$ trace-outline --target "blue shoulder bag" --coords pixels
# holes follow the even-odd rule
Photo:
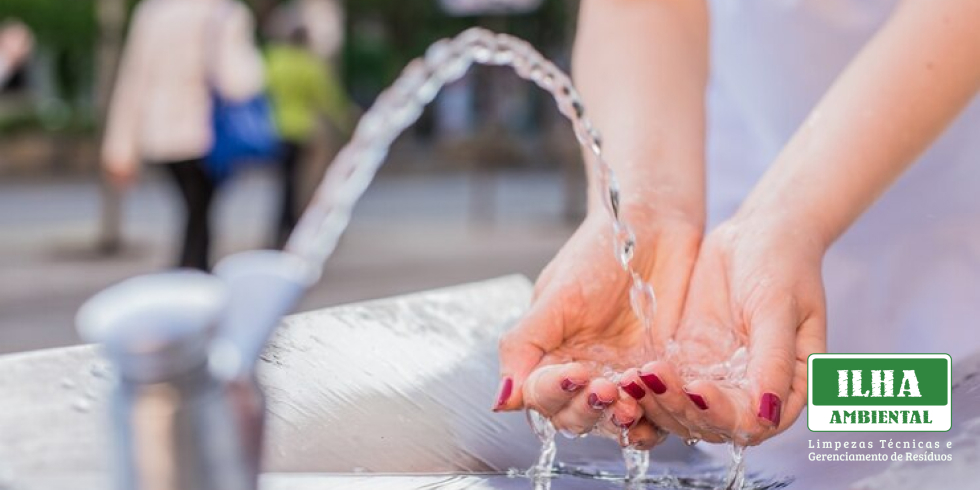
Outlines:
[[[215,181],[220,182],[230,177],[240,168],[249,164],[274,162],[278,154],[279,139],[274,125],[270,103],[267,95],[263,92],[244,100],[232,100],[222,95],[216,83],[208,75],[208,86],[211,96],[213,145],[205,160],[206,169]],[[205,71],[210,74],[210,70]]]

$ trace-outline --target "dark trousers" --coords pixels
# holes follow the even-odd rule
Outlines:
[[[207,173],[201,159],[188,160],[163,163],[173,178],[183,199],[186,219],[183,240],[178,266],[198,269],[206,271],[209,269],[210,239],[210,211],[216,187],[215,182]]]
[[[283,141],[281,145],[281,163],[280,167],[281,177],[281,197],[279,219],[276,234],[276,248],[283,248],[290,234],[297,223],[301,204],[298,196],[297,183],[300,177],[301,159],[304,149],[303,145],[297,142]]]

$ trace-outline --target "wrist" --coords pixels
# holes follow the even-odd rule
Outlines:
[[[704,187],[702,179],[692,179],[672,178],[666,176],[639,175],[635,172],[627,172],[619,171],[619,214],[625,220],[637,226],[641,224],[673,223],[687,225],[703,231],[706,219]],[[588,215],[597,217],[608,214],[606,205],[609,199],[606,189],[599,189],[594,180],[589,178]]]
[[[792,206],[764,206],[746,202],[729,221],[732,226],[740,231],[740,235],[759,242],[759,246],[764,248],[769,247],[782,250],[789,250],[802,257],[822,258],[833,241],[834,235],[821,223],[819,218]]]
[[[669,205],[653,205],[648,202],[639,204],[624,203],[620,207],[621,220],[631,228],[640,246],[658,248],[662,247],[671,248],[685,244],[694,244],[695,251],[705,232],[704,217],[703,213]],[[604,227],[612,227],[613,217],[601,206],[591,207],[586,219],[597,223]]]

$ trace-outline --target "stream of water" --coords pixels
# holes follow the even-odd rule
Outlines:
[[[633,229],[621,216],[619,186],[613,170],[604,158],[600,134],[587,116],[580,97],[569,76],[524,41],[511,36],[473,27],[452,39],[438,41],[428,48],[424,56],[409,63],[394,83],[379,95],[374,105],[364,114],[350,141],[338,154],[287,244],[286,250],[306,260],[310,267],[319,270],[332,253],[350,221],[353,208],[375,176],[396,137],[417,120],[426,104],[432,101],[443,86],[458,79],[475,63],[511,67],[519,77],[532,82],[552,95],[560,112],[571,122],[576,139],[588,153],[592,184],[598,186],[604,207],[610,215],[615,257],[629,279],[632,310],[647,333],[642,351],[643,358],[654,359],[652,336],[649,331],[656,307],[656,297],[652,287],[632,265],[637,241]],[[542,451],[538,462],[527,474],[535,478],[550,477],[556,464],[555,429],[547,418],[532,412],[528,414],[529,423],[542,443]],[[635,480],[643,479],[649,465],[649,452],[631,448],[627,445],[624,456],[629,478]],[[741,449],[737,449],[738,463],[733,466],[732,482],[742,482]]]

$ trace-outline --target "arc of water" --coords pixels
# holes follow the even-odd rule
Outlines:
[[[613,171],[604,158],[599,133],[585,114],[581,98],[567,75],[523,40],[504,34],[497,34],[481,28],[471,28],[452,39],[439,41],[429,47],[425,55],[408,64],[393,85],[380,94],[372,108],[362,117],[349,143],[339,152],[288,242],[285,250],[303,258],[311,268],[319,271],[332,253],[350,220],[353,208],[383,163],[392,142],[421,115],[424,106],[431,102],[442,87],[460,78],[475,63],[512,67],[517,75],[536,84],[553,96],[561,113],[571,121],[577,141],[592,155],[593,182],[602,192],[604,206],[613,218],[614,253],[631,280],[631,302],[639,320],[648,328],[655,308],[655,296],[652,288],[631,265],[636,244],[634,231],[620,216],[620,189]]]

